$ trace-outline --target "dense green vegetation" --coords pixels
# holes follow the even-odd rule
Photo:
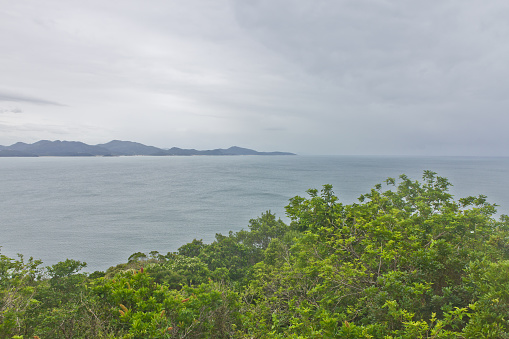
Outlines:
[[[391,178],[386,180],[387,190],[383,190],[381,184],[359,198],[359,203],[344,205],[339,203],[330,186],[308,191],[309,197],[293,197],[286,209],[291,221],[289,226],[268,212],[249,222],[249,229],[226,235],[217,234],[214,242],[208,245],[197,239],[179,248],[177,252],[164,255],[157,252],[132,254],[127,263],[111,267],[105,272],[79,273],[85,264],[72,259],[45,268],[40,261],[0,257],[0,338],[188,338],[509,338],[509,217],[494,220],[495,205],[488,203],[485,196],[469,197],[455,201],[448,191],[450,182],[427,170],[420,183],[403,176],[397,181]]]

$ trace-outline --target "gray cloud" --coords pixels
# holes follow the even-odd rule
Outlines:
[[[310,2],[278,1],[259,0],[247,2],[235,2],[238,21],[251,36],[297,65],[310,75],[329,81],[331,85],[353,89],[357,95],[369,95],[371,99],[385,102],[414,103],[434,101],[455,100],[466,94],[482,96],[491,95],[502,81],[504,87],[509,84],[504,77],[496,76],[501,71],[507,72],[507,64],[504,60],[509,52],[505,39],[509,32],[508,5],[498,1],[485,7],[475,1],[468,2],[455,0],[420,3],[403,1],[346,0],[338,1],[321,0]]]
[[[442,153],[446,148],[449,153],[479,154],[479,149],[486,148],[486,153],[493,154],[492,142],[496,152],[506,153],[495,140],[507,140],[503,131],[489,124],[484,117],[487,113],[496,121],[507,121],[504,111],[509,108],[508,103],[502,92],[509,89],[509,68],[506,61],[509,57],[506,39],[509,33],[509,4],[498,0],[485,6],[481,2],[452,0],[421,3],[401,1],[348,0],[338,1],[317,0],[313,2],[275,1],[259,0],[247,2],[235,2],[235,12],[239,23],[249,35],[293,64],[306,74],[316,103],[326,107],[314,109],[318,130],[338,129],[343,136],[331,137],[340,143],[356,140],[348,146],[356,152],[392,153],[396,150],[401,153]],[[479,142],[474,148],[469,141],[475,134]]]
[[[106,139],[129,139],[162,147],[177,146],[202,149],[237,145],[259,149],[279,149],[302,153],[347,154],[453,154],[470,155],[489,154],[508,155],[506,134],[509,82],[509,3],[504,0],[485,2],[477,0],[436,0],[425,2],[362,0],[327,0],[305,1],[284,0],[218,1],[192,0],[184,2],[153,1],[149,6],[140,0],[111,1],[64,2],[50,0],[26,5],[15,2],[6,3],[0,15],[0,40],[3,44],[0,70],[6,91],[0,91],[0,101],[23,104],[24,114],[3,114],[2,119],[11,126],[27,126],[19,136],[34,139],[59,137],[54,126],[75,126],[69,133],[69,139],[103,143]],[[65,98],[66,106],[49,99],[41,98]],[[19,93],[33,93],[36,97]]]
[[[0,101],[14,102],[18,102],[29,103],[39,105],[40,105],[63,106],[65,106],[65,105],[55,102],[38,98],[24,95],[0,91]],[[18,113],[20,112],[15,112]]]
[[[22,113],[23,111],[19,108],[15,107],[9,108],[1,108],[0,106],[0,113]]]

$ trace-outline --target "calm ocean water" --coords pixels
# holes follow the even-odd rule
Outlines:
[[[414,179],[420,179],[424,170],[428,169],[448,178],[453,184],[452,193],[457,197],[485,194],[490,202],[499,204],[499,213],[509,214],[509,158],[447,157],[299,156],[265,156],[203,157],[81,157],[0,158],[0,253],[13,257],[18,253],[41,259],[48,265],[70,258],[88,262],[87,271],[103,270],[110,266],[126,261],[132,253],[156,250],[165,254],[196,238],[209,242],[214,240],[215,233],[226,233],[247,227],[249,220],[269,209],[285,221],[284,207],[294,195],[306,196],[305,191],[310,188],[319,188],[324,184],[331,184],[343,203],[350,203],[388,177],[396,177],[404,173]]]

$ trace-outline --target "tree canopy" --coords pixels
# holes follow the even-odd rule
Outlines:
[[[124,264],[113,266],[105,272],[79,273],[87,264],[69,259],[49,267],[42,267],[41,261],[0,257],[0,337],[10,338],[179,338],[509,338],[509,218],[504,215],[495,220],[496,207],[482,195],[455,200],[449,192],[450,181],[426,170],[420,182],[401,175],[398,180],[390,178],[359,198],[359,202],[346,205],[341,203],[330,185],[308,190],[308,197],[293,197],[286,209],[291,224],[286,224],[269,211],[250,221],[247,229],[225,235],[217,234],[214,242],[206,244],[196,239],[165,255],[153,251],[148,254],[137,252]]]

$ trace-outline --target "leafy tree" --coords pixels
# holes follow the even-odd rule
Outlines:
[[[25,335],[36,335],[46,338],[77,338],[98,337],[102,334],[108,332],[107,320],[101,319],[97,307],[97,302],[90,295],[86,286],[88,279],[86,274],[77,272],[86,267],[86,263],[74,260],[68,259],[46,268],[46,277],[38,284],[34,297],[38,302],[26,313],[27,318],[26,322],[31,331],[27,331]]]
[[[128,258],[128,262],[135,262],[144,261],[148,259],[147,255],[141,252],[137,252],[133,254]]]
[[[23,256],[19,254],[19,259],[15,260],[4,255],[0,255],[0,337],[8,338],[15,335],[23,334],[26,326],[24,321],[26,311],[38,301],[33,298],[36,292],[35,288],[39,279],[42,277],[41,261],[30,258],[26,263]]]
[[[198,257],[187,257],[179,255],[175,255],[169,260],[163,263],[149,265],[146,270],[154,278],[157,283],[166,285],[173,289],[179,289],[184,285],[198,285],[207,281],[211,274],[206,264],[201,261]]]
[[[413,338],[430,336],[453,336],[476,327],[468,324],[469,317],[477,319],[469,305],[478,297],[464,280],[467,275],[465,268],[475,261],[496,262],[507,259],[508,223],[494,221],[491,217],[495,212],[495,205],[487,203],[485,197],[469,197],[456,202],[448,192],[449,181],[425,170],[422,184],[401,175],[399,185],[390,177],[386,182],[393,189],[383,192],[380,184],[360,198],[361,204],[341,205],[330,186],[326,184],[321,191],[309,190],[310,199],[296,197],[290,200],[287,212],[292,221],[290,228],[304,233],[287,252],[279,240],[274,240],[266,253],[266,261],[256,265],[254,278],[246,291],[248,300],[252,300],[249,321],[250,335],[282,337],[392,337]],[[492,333],[505,333],[491,321]],[[254,322],[266,325],[254,327]]]
[[[233,236],[224,236],[220,234],[216,234],[216,241],[209,245],[203,248],[199,256],[200,260],[207,264],[209,270],[213,272],[219,269],[220,275],[221,276],[227,271],[227,275],[225,278],[236,281],[242,279],[245,275],[247,271],[249,262],[252,257],[250,255],[252,251],[242,243],[237,242]]]
[[[116,336],[121,336],[125,338],[203,338],[207,337],[224,338],[231,338],[232,325],[238,321],[238,313],[237,309],[238,297],[234,294],[225,290],[222,286],[211,282],[194,287],[185,287],[179,291],[155,283],[153,278],[144,270],[135,272],[127,271],[116,275],[114,279],[99,278],[93,283],[92,291],[102,301],[104,309],[110,313],[111,323],[114,327]]]
[[[193,239],[193,241],[182,246],[178,249],[178,254],[182,256],[191,257],[196,257],[201,253],[202,249],[206,246],[201,239],[199,240]]]
[[[289,227],[282,221],[269,211],[267,211],[258,218],[250,220],[248,230],[242,230],[236,233],[230,232],[228,236],[216,234],[216,241],[209,245],[204,246],[194,241],[191,245],[195,248],[200,245],[199,258],[208,265],[209,270],[212,272],[212,277],[219,280],[224,279],[232,281],[241,281],[248,278],[254,264],[263,260],[264,251],[269,245],[272,240],[283,236],[289,231]],[[190,246],[181,247],[189,251]],[[196,249],[194,253],[198,252]]]
[[[290,228],[280,219],[276,220],[276,216],[269,211],[267,211],[257,218],[249,220],[249,231],[242,230],[236,233],[236,237],[238,241],[249,247],[259,248],[263,250],[267,248],[272,239],[283,237]]]

